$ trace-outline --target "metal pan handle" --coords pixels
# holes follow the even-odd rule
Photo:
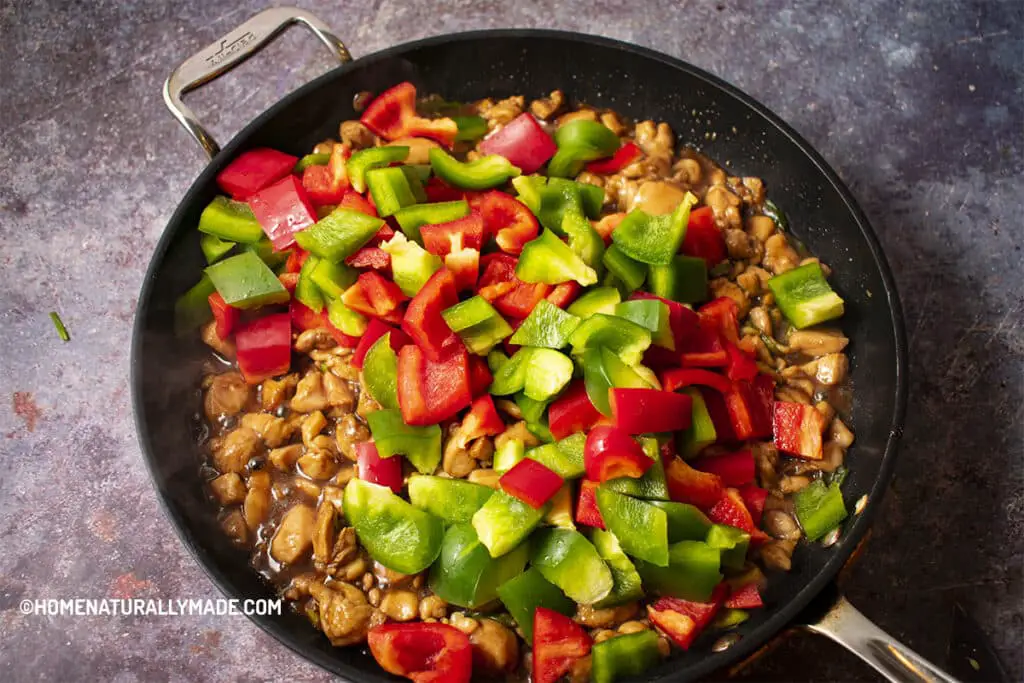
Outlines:
[[[305,10],[292,7],[277,7],[264,10],[218,40],[191,56],[172,72],[165,82],[163,92],[165,104],[178,121],[212,158],[220,151],[220,146],[181,99],[184,94],[200,87],[234,68],[262,49],[289,26],[297,23],[307,27],[343,64],[352,60],[348,49],[323,21]]]
[[[934,665],[878,627],[847,601],[845,597],[837,593],[833,603],[822,615],[803,624],[803,628],[827,637],[858,656],[888,680],[894,683],[959,683],[956,679]]]

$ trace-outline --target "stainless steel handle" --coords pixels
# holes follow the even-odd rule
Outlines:
[[[826,636],[855,654],[893,683],[922,683],[927,682],[958,683],[957,680],[899,642],[868,619],[840,594],[832,606],[820,618],[803,626],[807,630]]]
[[[181,99],[184,94],[200,87],[234,68],[262,49],[286,28],[294,24],[303,24],[344,64],[352,59],[348,49],[323,21],[305,10],[292,7],[278,7],[264,10],[221,38],[190,57],[171,73],[165,82],[163,92],[165,104],[178,121],[212,158],[220,151],[220,146]]]

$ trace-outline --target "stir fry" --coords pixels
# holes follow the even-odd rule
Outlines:
[[[418,97],[414,85],[404,82],[370,100],[360,116],[302,158],[257,148],[236,157],[217,177],[222,192],[203,212],[197,229],[208,266],[201,281],[178,300],[178,324],[195,330],[213,350],[202,385],[207,480],[226,536],[251,551],[252,564],[336,646],[366,645],[383,670],[415,680],[470,681],[489,677],[607,682],[641,675],[677,650],[703,647],[762,607],[771,573],[789,571],[798,542],[833,542],[848,512],[841,491],[844,458],[855,437],[842,419],[849,406],[847,339],[835,325],[845,306],[828,282],[829,270],[789,235],[787,220],[756,177],[733,177],[691,148],[677,148],[670,126],[568,102],[560,90],[528,104],[522,96],[465,103]]]

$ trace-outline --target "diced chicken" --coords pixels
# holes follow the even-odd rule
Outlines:
[[[369,148],[375,146],[376,142],[376,136],[363,124],[357,120],[349,120],[341,123],[339,129],[339,136],[343,143],[347,144],[354,150]]]
[[[476,107],[480,116],[487,120],[490,129],[505,125],[522,113],[525,102],[524,97],[520,95],[507,98],[495,102],[489,98],[477,102]]]
[[[776,233],[767,238],[764,243],[765,252],[762,261],[765,268],[777,275],[792,269],[798,265],[800,258],[796,251],[789,244],[784,234]]]
[[[298,459],[297,463],[301,472],[312,479],[321,481],[331,479],[338,471],[339,465],[330,451],[318,450],[309,450]]]
[[[246,545],[249,540],[249,531],[242,514],[239,510],[234,509],[221,519],[220,525],[226,536],[234,542],[240,545]]]
[[[276,561],[286,564],[293,564],[304,557],[310,550],[312,546],[312,535],[316,513],[310,505],[298,504],[289,509],[282,518],[274,535],[271,543],[270,554]]]
[[[328,404],[342,413],[346,412],[350,412],[355,404],[355,397],[350,383],[334,374],[330,372],[323,375],[323,384],[326,394]]]
[[[271,479],[268,473],[262,471],[251,474],[248,481],[249,488],[244,501],[242,510],[246,524],[250,530],[255,531],[267,518],[272,502]]]
[[[323,429],[327,426],[327,420],[321,411],[317,410],[307,415],[302,423],[301,432],[303,442],[307,447],[311,447],[311,443],[314,437],[320,434]]]
[[[229,432],[219,443],[219,447],[214,450],[213,459],[215,467],[222,473],[232,472],[237,473],[243,473],[248,462],[259,453],[260,447],[259,435],[251,429],[243,425]]]
[[[335,431],[335,438],[339,452],[353,462],[357,459],[356,444],[369,440],[370,434],[366,426],[350,413],[342,417],[337,421]]]
[[[747,314],[750,308],[750,300],[747,294],[740,286],[726,278],[716,278],[710,281],[709,286],[714,297],[727,297],[733,300],[737,305],[739,309],[738,314],[740,319],[744,318]]]
[[[310,595],[316,600],[320,627],[333,645],[340,647],[364,642],[369,629],[385,620],[383,616],[368,603],[365,594],[354,586],[341,582],[333,582],[330,589],[318,580],[310,580],[306,577],[300,577],[295,580],[299,591]]]
[[[560,90],[556,90],[551,92],[548,97],[535,100],[530,104],[530,110],[533,115],[539,119],[546,120],[550,118],[559,112],[565,103],[564,93]]]
[[[268,456],[269,461],[278,469],[282,471],[291,471],[296,462],[303,453],[304,447],[300,444],[293,444],[271,450]]]
[[[270,412],[274,411],[288,400],[294,392],[299,378],[298,374],[293,373],[279,379],[268,379],[263,382],[261,389],[261,406],[264,411]]]
[[[610,628],[633,618],[639,612],[639,603],[631,602],[619,606],[602,609],[597,609],[587,605],[578,605],[574,620],[578,623],[589,628]]]
[[[290,403],[291,410],[301,413],[308,413],[318,410],[325,410],[329,405],[323,383],[323,376],[319,371],[311,370],[298,382],[295,394]]]
[[[409,154],[403,163],[410,164],[429,164],[429,152],[431,148],[439,147],[438,143],[430,139],[417,137],[406,137],[394,141],[388,144],[399,146],[405,146],[409,147]]]
[[[641,182],[633,199],[631,210],[640,209],[651,215],[663,215],[673,212],[685,198],[686,192],[678,186],[671,182],[659,180]]]
[[[793,330],[790,334],[787,343],[791,350],[801,352],[814,357],[818,357],[841,352],[847,345],[849,340],[838,331],[823,329],[808,329],[806,330]]]
[[[486,676],[496,677],[511,673],[517,667],[519,655],[518,639],[515,633],[508,628],[494,620],[485,618],[479,621],[480,626],[469,635],[473,651],[473,671],[477,671]]]
[[[238,504],[244,501],[246,494],[246,490],[245,485],[240,475],[234,472],[228,472],[217,477],[210,482],[211,489],[218,502],[223,506]]]
[[[523,442],[524,446],[528,449],[540,445],[540,440],[527,428],[525,420],[516,423],[495,438],[494,446],[500,450],[504,444],[510,440],[517,439]]]
[[[209,421],[213,422],[222,416],[230,416],[235,415],[243,410],[249,402],[251,395],[251,387],[245,381],[239,372],[230,371],[213,376],[204,398],[204,411]]]
[[[248,413],[241,419],[241,424],[257,433],[266,445],[271,448],[276,448],[288,442],[295,430],[295,422],[266,413]]]
[[[221,339],[216,332],[216,325],[215,321],[210,321],[201,328],[200,334],[203,341],[222,357],[228,360],[234,360],[236,356],[236,347],[232,340],[228,339]]]

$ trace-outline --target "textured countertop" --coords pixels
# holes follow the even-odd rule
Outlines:
[[[926,656],[943,663],[954,601],[962,603],[990,635],[1016,680],[1022,679],[1022,551],[1024,547],[1024,303],[1021,210],[1024,163],[1024,4],[1018,0],[819,3],[661,0],[644,2],[439,2],[396,0],[325,2],[302,2],[333,26],[357,56],[403,41],[451,31],[500,26],[555,27],[611,36],[679,56],[739,86],[788,120],[834,165],[866,210],[894,267],[907,316],[912,365],[909,413],[894,485],[886,498],[870,544],[844,585],[849,597],[867,616]],[[184,548],[159,508],[134,436],[129,399],[127,351],[136,298],[150,253],[177,203],[204,164],[204,157],[163,108],[161,82],[177,63],[263,7],[263,0],[226,3],[99,0],[87,3],[0,0],[0,394],[0,529],[0,666],[7,680],[227,681],[329,679],[241,617],[45,617],[19,614],[22,599],[79,597],[210,598],[220,595]],[[292,31],[252,62],[192,98],[191,105],[224,141],[273,101],[330,66],[325,54],[301,31]],[[866,666],[823,640],[798,634],[752,666],[745,678],[787,680],[874,680]],[[69,344],[59,341],[47,314],[58,309],[72,334]]]

